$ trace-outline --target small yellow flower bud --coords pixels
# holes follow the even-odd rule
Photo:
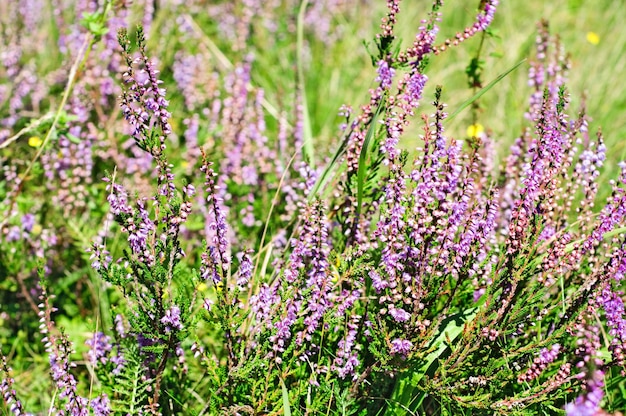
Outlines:
[[[40,137],[36,136],[31,136],[28,140],[28,145],[35,148],[41,146],[41,145],[43,142],[43,141]]]
[[[39,224],[35,224],[32,229],[31,232],[32,235],[36,236],[40,235],[43,230],[42,226]]]
[[[485,132],[484,128],[481,124],[477,123],[471,125],[467,127],[466,133],[468,137],[480,137]]]
[[[595,45],[599,44],[600,40],[600,38],[598,34],[594,32],[589,32],[586,34],[586,38],[588,42],[594,45]]]

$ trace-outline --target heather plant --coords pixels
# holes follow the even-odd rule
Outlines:
[[[626,167],[623,163],[606,202],[598,198],[600,173],[608,157],[602,133],[592,134],[584,105],[572,113],[565,83],[570,65],[560,42],[542,21],[529,65],[529,97],[523,129],[499,166],[493,145],[505,139],[475,127],[490,124],[490,112],[479,101],[519,64],[483,87],[483,63],[475,57],[466,69],[473,97],[449,115],[446,86],[436,86],[432,98],[426,95],[430,65],[473,37],[489,38],[498,1],[479,1],[475,21],[450,39],[439,39],[443,3],[437,0],[407,47],[395,35],[401,2],[390,0],[377,37],[368,47],[374,69],[367,103],[356,110],[345,104],[340,110],[341,126],[329,158],[314,140],[303,68],[303,27],[314,19],[321,42],[332,43],[342,34],[328,13],[346,11],[342,2],[284,4],[298,12],[295,25],[272,20],[278,3],[218,4],[209,9],[233,49],[233,62],[222,56],[215,68],[205,54],[183,48],[155,55],[147,33],[156,27],[172,36],[201,40],[200,3],[162,2],[166,12],[179,12],[178,27],[158,19],[155,3],[81,2],[77,10],[81,25],[58,12],[59,50],[73,61],[68,81],[38,80],[44,89],[62,88],[63,100],[45,116],[30,119],[15,105],[6,111],[3,163],[0,263],[2,274],[2,409],[9,413],[90,414],[556,414],[583,415],[623,409],[624,334],[623,276],[626,265]],[[275,107],[253,80],[256,57],[245,53],[264,32],[274,34],[293,33],[297,41],[292,100]],[[466,141],[448,136],[449,120],[469,109],[474,127]],[[25,36],[39,17],[22,13],[23,26],[2,36]],[[29,88],[11,98],[27,107],[39,102]],[[28,387],[20,375],[29,372],[51,376]],[[7,77],[27,70],[14,63],[5,70]],[[400,139],[409,137],[414,148],[402,149]],[[220,56],[218,44],[208,43],[213,56]],[[137,15],[141,25],[127,24]]]

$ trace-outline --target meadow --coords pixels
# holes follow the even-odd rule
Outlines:
[[[626,8],[619,0],[506,1],[335,1],[21,0],[0,2],[0,385],[2,414],[119,415],[620,415],[626,411],[624,276],[626,269],[626,100],[621,80],[626,61]]]

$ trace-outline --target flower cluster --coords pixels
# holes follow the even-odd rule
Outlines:
[[[444,87],[435,88],[432,108],[424,106],[431,62],[477,34],[488,40],[498,0],[480,0],[476,19],[454,37],[438,43],[444,2],[435,0],[409,46],[399,47],[396,34],[401,2],[389,0],[372,55],[372,86],[362,108],[340,107],[342,139],[331,160],[319,156],[325,149],[311,149],[314,114],[308,82],[267,92],[257,86],[274,80],[247,48],[268,34],[278,34],[264,45],[282,45],[297,30],[305,54],[337,35],[329,11],[349,12],[344,1],[301,2],[297,21],[270,21],[267,14],[280,8],[276,0],[207,6],[199,2],[138,0],[145,28],[178,35],[174,49],[160,52],[161,63],[149,58],[144,28],[117,31],[121,53],[115,53],[113,27],[135,16],[125,2],[80,1],[75,10],[83,24],[69,23],[67,13],[55,13],[62,53],[77,60],[54,122],[47,116],[25,122],[23,112],[36,109],[39,92],[61,85],[52,75],[45,82],[31,76],[34,69],[23,64],[28,49],[5,48],[0,74],[15,77],[15,91],[0,90],[8,109],[0,118],[0,146],[3,151],[28,132],[32,140],[8,150],[14,160],[0,172],[14,186],[6,188],[5,218],[0,225],[0,271],[10,277],[0,290],[0,304],[15,296],[29,305],[1,311],[2,337],[16,334],[29,306],[39,317],[43,345],[28,347],[47,353],[53,396],[47,412],[66,415],[156,414],[407,413],[539,413],[561,406],[567,414],[597,414],[605,404],[613,409],[624,403],[613,386],[625,364],[626,320],[623,289],[626,257],[626,163],[604,206],[597,206],[602,172],[609,157],[603,134],[591,135],[584,105],[573,117],[565,84],[569,62],[542,22],[529,72],[530,95],[524,128],[499,167],[493,133],[475,101],[468,142],[451,137]],[[2,360],[0,389],[5,410],[23,415],[33,400],[17,394],[21,382]],[[31,31],[44,17],[24,14],[22,5],[7,7]],[[202,23],[206,16],[217,16],[225,39],[213,40]],[[411,153],[399,146],[421,119],[422,127]],[[48,288],[54,287],[67,310],[56,311]],[[85,338],[80,361],[69,336]],[[3,30],[0,39],[25,37],[24,30]],[[85,316],[98,326],[73,332]],[[27,192],[50,196],[50,201],[28,200]],[[224,40],[232,42],[228,59],[220,49]],[[45,142],[35,136],[47,125],[51,128]],[[53,204],[62,221],[42,209]],[[32,162],[22,158],[22,151],[37,152]],[[15,356],[24,355],[22,343],[14,342]],[[90,244],[89,255],[71,248]],[[184,12],[173,19],[159,18],[173,11]],[[113,97],[119,93],[119,111],[113,111]],[[59,330],[54,320],[70,326],[70,331]],[[43,181],[33,180],[40,168]]]

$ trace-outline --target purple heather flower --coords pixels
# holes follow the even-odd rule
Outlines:
[[[16,241],[20,239],[22,234],[19,227],[17,226],[11,226],[6,236],[6,241],[11,242]]]
[[[395,321],[400,322],[405,322],[409,320],[411,316],[412,315],[404,310],[405,309],[399,308],[391,307],[389,311],[389,314],[393,317]]]
[[[389,286],[387,281],[382,278],[381,277],[379,273],[375,270],[371,270],[369,273],[369,277],[371,278],[372,282],[372,286],[376,291],[376,293],[380,293],[383,290]]]
[[[118,345],[116,354],[110,356],[110,362],[114,364],[115,368],[110,372],[114,375],[120,375],[126,363],[126,361],[122,353],[121,352],[120,348]]]
[[[356,369],[360,363],[357,352],[358,350],[357,342],[358,324],[361,316],[353,316],[347,324],[347,332],[344,337],[339,341],[335,359],[333,365],[339,376],[339,377],[343,379],[350,375],[354,375]]]
[[[609,348],[616,362],[623,365],[625,361],[624,353],[624,349],[626,345],[626,315],[623,301],[619,294],[612,291],[610,284],[607,282],[598,297],[597,302],[604,308],[607,324],[609,328],[609,334],[612,338]]]
[[[148,211],[145,208],[145,200],[141,199],[137,201],[137,213],[139,214],[140,222],[138,225],[134,224],[129,221],[126,226],[129,232],[128,240],[132,251],[149,262],[150,264],[152,262],[150,258],[152,254],[146,253],[147,245],[147,239],[151,231],[155,229],[154,223],[150,218]]]
[[[165,89],[158,87],[163,82],[157,78],[159,73],[154,63],[145,55],[145,41],[143,28],[138,33],[138,40],[140,52],[140,57],[133,59],[130,54],[130,47],[125,31],[121,31],[118,37],[128,67],[123,76],[125,86],[120,104],[124,117],[133,128],[132,135],[136,142],[142,146],[149,142],[150,135],[155,127],[159,126],[162,134],[159,138],[161,144],[143,149],[154,156],[160,154],[164,148],[164,137],[171,134],[171,127],[169,123],[170,114],[167,110],[168,102],[165,98]],[[143,63],[143,68],[136,71],[135,68],[139,63]]]
[[[240,265],[238,273],[237,285],[243,288],[247,285],[251,278],[253,267],[252,260],[250,256],[250,253],[246,251],[247,252],[241,253]]]
[[[590,250],[603,239],[604,234],[612,230],[626,218],[626,192],[620,188],[616,188],[616,191],[610,202],[604,207],[600,214],[599,220],[591,234],[583,243],[582,247],[584,252],[588,252]]]
[[[88,352],[88,355],[90,363],[95,366],[99,362],[105,364],[108,360],[108,356],[111,352],[112,346],[110,342],[110,337],[101,332],[96,332],[92,338],[85,341],[85,344],[91,348]]]
[[[490,25],[493,20],[495,12],[499,2],[498,0],[489,0],[484,3],[484,9],[477,15],[476,20],[476,25],[477,29],[484,31]]]
[[[10,412],[15,416],[30,415],[24,411],[23,405],[17,396],[16,392],[13,388],[14,379],[10,375],[11,369],[7,365],[5,357],[0,355],[1,359],[0,364],[1,364],[0,371],[2,373],[2,380],[0,383],[0,393],[2,396],[5,404]]]
[[[413,109],[417,108],[421,99],[424,88],[428,78],[427,76],[419,72],[414,72],[408,79],[406,82],[405,92],[403,98],[409,107],[407,113],[411,114]]]
[[[301,301],[290,299],[286,301],[285,314],[279,321],[274,324],[275,333],[276,334],[270,337],[270,341],[274,344],[272,348],[275,352],[284,352],[286,343],[291,337],[292,333],[291,328],[297,319],[298,313],[301,307]]]
[[[398,284],[394,281],[403,270],[404,266],[400,260],[406,245],[404,241],[405,222],[404,218],[406,210],[405,204],[406,198],[404,194],[406,188],[405,179],[405,175],[399,166],[395,164],[392,167],[394,176],[388,183],[385,189],[386,196],[385,199],[388,209],[384,217],[379,220],[375,234],[383,244],[381,262],[384,268],[388,287],[394,287]]]
[[[222,279],[220,274],[218,270],[217,261],[216,249],[212,246],[208,246],[206,251],[201,254],[201,258],[200,275],[202,279],[207,280],[211,280],[215,284],[219,283]]]
[[[165,324],[165,331],[168,333],[174,330],[183,330],[183,325],[182,325],[180,313],[181,313],[180,308],[176,305],[174,305],[164,313],[166,314],[161,319],[161,323]]]
[[[114,320],[115,322],[115,330],[117,334],[118,334],[120,338],[125,338],[126,336],[126,327],[125,325],[123,316],[121,314],[117,314]]]
[[[92,253],[89,257],[89,260],[93,260],[91,263],[91,268],[97,271],[104,267],[106,270],[113,259],[108,251],[104,249],[104,246],[94,243],[93,244],[92,248],[87,250],[87,251]]]
[[[626,244],[623,244],[619,251],[619,255],[616,260],[617,266],[614,273],[613,278],[617,283],[623,280],[626,273]]]
[[[527,382],[537,378],[547,367],[551,363],[557,358],[562,346],[558,344],[553,344],[550,349],[544,348],[540,351],[538,356],[534,359],[533,363],[529,369],[523,374],[518,377],[518,382]]]
[[[25,214],[22,218],[22,228],[26,233],[30,233],[32,229],[35,224],[35,217],[33,214],[27,213],[29,214]]]
[[[391,67],[390,67],[388,62],[384,60],[380,60],[378,63],[378,67],[377,71],[378,75],[375,81],[380,82],[381,88],[387,89],[391,87],[395,73],[395,70]]]
[[[92,398],[90,405],[92,409],[95,416],[106,416],[110,415],[112,411],[111,412],[110,403],[107,394],[103,394],[93,399]]]
[[[305,243],[306,258],[309,262],[308,279],[304,282],[306,287],[311,290],[311,294],[308,298],[303,312],[306,317],[304,318],[305,329],[299,334],[297,342],[302,343],[304,339],[309,339],[320,323],[324,314],[331,306],[333,302],[331,295],[332,285],[329,270],[328,257],[330,250],[328,242],[328,226],[324,217],[324,211],[322,202],[318,202],[307,208],[305,224],[305,233],[299,237]],[[295,259],[299,263],[305,259]]]
[[[112,211],[114,215],[127,214],[129,215],[132,214],[132,208],[128,204],[128,194],[125,188],[120,184],[115,183],[106,185],[106,189],[109,193],[107,199],[111,207],[111,211]],[[110,179],[106,178],[102,180],[106,182],[110,182]]]
[[[582,395],[576,398],[573,403],[569,403],[565,406],[566,416],[593,416],[597,415],[600,409],[600,403],[604,396],[604,380],[604,373],[598,369],[592,372],[592,377],[586,381],[585,388],[586,392]]]
[[[251,310],[254,315],[255,319],[258,323],[261,323],[271,319],[272,315],[271,315],[273,307],[280,303],[281,299],[277,294],[275,286],[268,286],[267,284],[263,284],[259,289],[257,294],[252,296],[250,300]]]
[[[209,253],[214,271],[213,277],[219,277],[219,273],[218,268],[224,271],[229,267],[230,261],[228,250],[229,250],[228,230],[222,200],[218,194],[218,187],[215,181],[216,174],[204,156],[203,159],[201,170],[205,175],[205,189],[206,199],[208,206],[208,230],[207,241],[209,245]],[[210,275],[204,275],[205,280]]]
[[[391,353],[401,355],[406,357],[413,347],[413,342],[403,339],[397,338],[391,341]]]
[[[80,416],[86,416],[89,414],[88,409],[88,399],[82,397],[77,394],[77,379],[71,374],[70,369],[76,365],[70,361],[71,345],[69,341],[63,334],[61,338],[58,342],[54,339],[49,339],[45,336],[43,340],[46,344],[46,348],[49,353],[50,374],[56,386],[59,390],[59,399],[66,399],[65,406],[65,410],[68,414]],[[49,311],[45,314],[49,320]]]

